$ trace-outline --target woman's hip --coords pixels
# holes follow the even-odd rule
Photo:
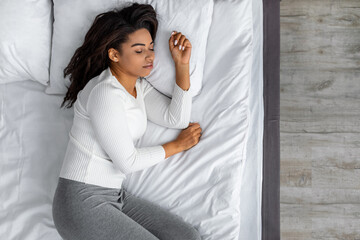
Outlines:
[[[110,206],[112,208],[122,211],[124,194],[124,189],[117,189],[88,184],[64,178],[60,178],[54,195],[52,211],[55,224],[61,224],[64,220],[67,225],[71,222],[76,225],[80,221],[92,221],[98,210],[103,211]]]

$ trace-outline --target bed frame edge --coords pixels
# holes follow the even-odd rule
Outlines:
[[[280,239],[280,129],[279,125],[280,109],[280,0],[263,0],[263,86],[264,108],[264,125],[263,148],[263,172],[262,195],[262,240],[276,240]]]

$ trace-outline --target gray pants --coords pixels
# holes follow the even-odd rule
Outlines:
[[[201,240],[199,232],[189,224],[182,220],[179,216],[168,211],[155,204],[132,195],[124,189],[107,188],[62,178],[59,178],[58,185],[54,197],[52,211],[55,227],[63,239],[68,240],[156,240]]]

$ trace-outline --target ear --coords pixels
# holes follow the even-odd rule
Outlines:
[[[108,57],[114,62],[119,62],[118,53],[118,51],[113,48],[110,48],[108,51]]]

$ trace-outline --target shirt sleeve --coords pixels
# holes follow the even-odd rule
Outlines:
[[[86,107],[90,118],[91,123],[98,141],[118,169],[125,174],[140,170],[154,165],[165,159],[165,150],[161,145],[149,147],[135,148],[128,125],[126,115],[124,93],[122,90],[99,84],[90,93]]]
[[[184,129],[184,128],[188,127],[190,121],[192,104],[192,96],[189,90],[184,90],[179,86],[175,83],[173,91],[173,94],[171,99],[165,95],[160,92],[155,88],[145,79],[143,79],[144,83],[144,99],[147,116],[149,120],[159,125],[170,128]]]

